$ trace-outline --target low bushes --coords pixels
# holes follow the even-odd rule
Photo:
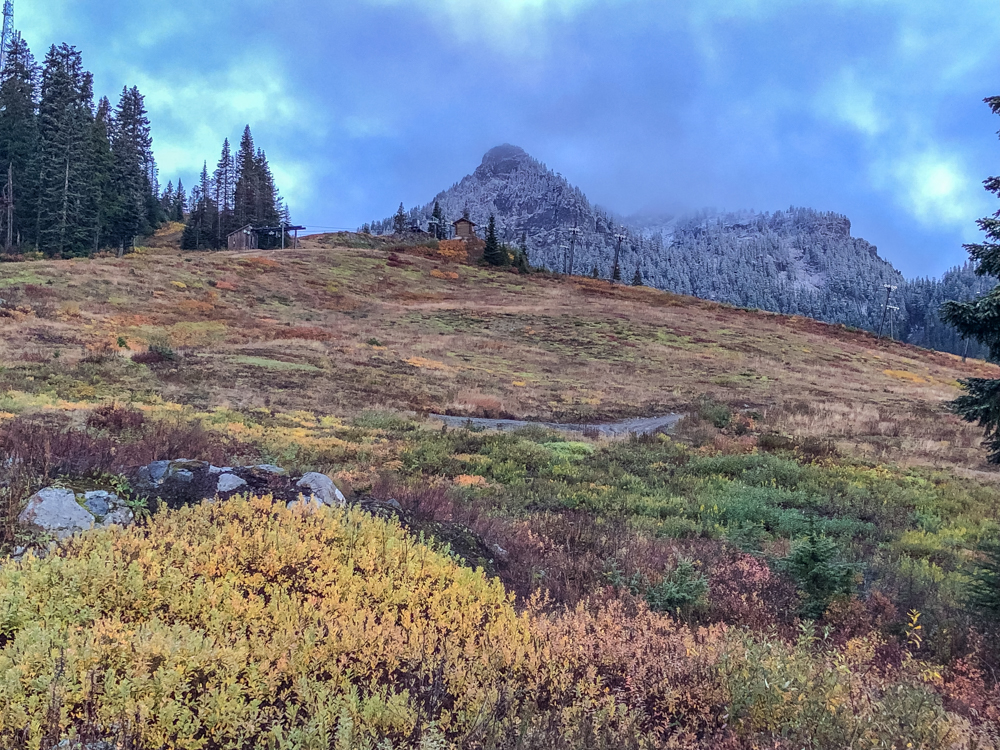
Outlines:
[[[62,739],[111,740],[118,747],[205,750],[252,747],[298,750],[418,748],[594,748],[909,747],[931,749],[988,741],[943,709],[935,687],[942,678],[905,652],[886,652],[878,638],[856,638],[840,648],[820,640],[807,627],[796,642],[726,627],[691,628],[633,601],[598,598],[551,614],[537,598],[520,614],[500,583],[407,535],[399,526],[356,511],[287,509],[266,498],[239,499],[157,515],[145,528],[104,530],[73,539],[44,561],[32,558],[0,570],[0,745],[15,750],[55,747]]]

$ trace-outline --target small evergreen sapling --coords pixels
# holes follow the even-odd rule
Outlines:
[[[632,280],[631,285],[635,287],[643,286],[643,281],[642,277],[641,272],[638,266],[637,266]]]
[[[995,623],[1000,614],[1000,541],[989,541],[982,544],[979,549],[984,553],[985,560],[973,571],[966,588],[966,601],[973,609],[977,610]]]
[[[796,583],[801,599],[799,612],[803,617],[814,620],[822,617],[830,603],[838,597],[849,596],[854,592],[856,572],[855,566],[836,561],[839,551],[834,541],[812,530],[805,538],[793,546],[791,553],[779,562],[778,568]]]

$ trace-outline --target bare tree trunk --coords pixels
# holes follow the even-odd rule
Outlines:
[[[68,192],[69,170],[69,157],[67,156],[66,161],[64,185],[63,203],[62,208],[59,235],[59,242],[58,249],[61,256],[65,242],[65,234],[68,217]]]

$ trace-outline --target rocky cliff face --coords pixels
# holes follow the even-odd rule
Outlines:
[[[880,257],[875,246],[851,235],[851,221],[843,215],[795,207],[773,213],[704,211],[682,216],[646,214],[623,218],[591,204],[581,190],[515,145],[505,144],[488,151],[475,171],[424,205],[411,209],[410,220],[425,227],[437,202],[449,223],[467,213],[482,231],[490,216],[494,215],[500,240],[516,245],[525,235],[532,264],[561,272],[567,268],[570,245],[573,250],[573,273],[609,277],[620,233],[620,274],[625,283],[633,279],[637,269],[645,285],[743,306],[814,317],[821,320],[871,329],[879,327],[886,284],[897,285],[895,330],[907,335],[910,321],[936,316],[905,290],[906,281],[892,265]],[[373,223],[375,232],[391,232],[391,219]]]

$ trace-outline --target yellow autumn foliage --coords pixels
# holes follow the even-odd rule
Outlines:
[[[471,730],[479,715],[497,701],[495,685],[521,666],[530,637],[526,616],[518,615],[502,585],[409,537],[396,523],[375,519],[360,511],[286,509],[263,497],[197,507],[155,517],[147,527],[97,532],[76,538],[49,559],[30,559],[0,571],[0,747],[11,747],[17,734],[27,730],[27,747],[39,748],[53,705],[63,737],[73,737],[85,719],[109,737],[129,726],[134,746],[194,750],[241,747],[326,748],[349,730],[351,747],[386,738],[401,745],[429,729],[456,737]]]

